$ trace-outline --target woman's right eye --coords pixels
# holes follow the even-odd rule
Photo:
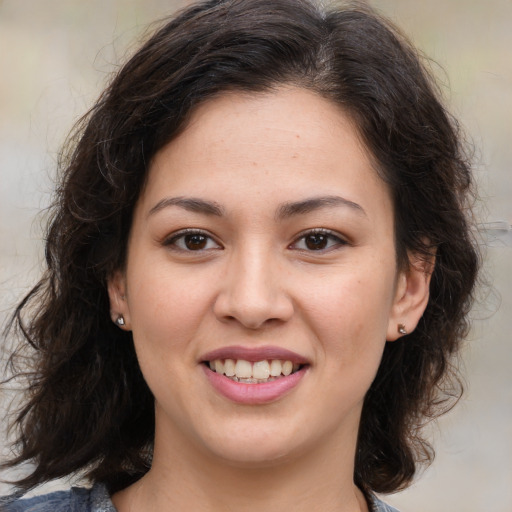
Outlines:
[[[192,251],[196,252],[215,249],[220,249],[222,248],[209,234],[199,231],[183,231],[174,235],[165,241],[163,245],[173,247],[183,251]]]

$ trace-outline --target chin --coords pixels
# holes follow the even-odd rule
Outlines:
[[[260,468],[272,466],[282,462],[300,451],[301,442],[297,439],[293,439],[282,430],[258,428],[250,428],[239,426],[235,431],[226,429],[221,435],[209,438],[207,442],[208,448],[214,455],[228,464],[237,467]]]
[[[217,445],[215,455],[229,466],[248,469],[262,469],[276,466],[281,464],[287,460],[293,458],[294,450],[289,450],[283,449],[283,446],[264,446],[253,443],[240,445],[238,443],[235,445],[231,444],[220,452]]]

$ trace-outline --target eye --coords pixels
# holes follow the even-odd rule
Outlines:
[[[210,235],[204,232],[196,230],[184,230],[173,235],[164,242],[164,245],[184,251],[195,251],[195,252],[222,248]]]
[[[339,236],[328,230],[316,230],[310,231],[304,234],[295,242],[290,246],[291,248],[306,251],[325,251],[337,246],[345,245],[348,243]]]

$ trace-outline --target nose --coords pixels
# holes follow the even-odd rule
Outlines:
[[[286,272],[268,252],[253,250],[232,257],[227,265],[220,291],[214,304],[214,313],[220,321],[237,322],[249,329],[259,329],[272,323],[280,323],[288,321],[293,315],[294,307],[292,299],[286,288]]]

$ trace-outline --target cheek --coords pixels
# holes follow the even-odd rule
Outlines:
[[[177,401],[179,397],[173,397],[168,390],[179,388],[186,377],[184,370],[186,362],[193,361],[191,342],[204,315],[203,301],[196,287],[185,284],[173,278],[170,272],[160,272],[154,267],[149,271],[138,274],[134,272],[131,277],[128,299],[134,344],[141,370],[153,394],[158,398],[166,397],[167,401]]]
[[[212,291],[207,280],[202,279],[200,272],[186,271],[179,268],[173,268],[166,260],[162,262],[150,262],[146,265],[134,264],[134,272],[128,274],[128,281],[130,285],[128,292],[130,315],[135,327],[139,325],[150,330],[167,329],[168,336],[173,335],[179,337],[182,330],[186,329],[187,325],[198,322],[207,306]]]
[[[355,358],[366,357],[371,365],[379,360],[385,342],[389,316],[392,304],[394,283],[393,276],[382,272],[358,272],[345,268],[343,273],[334,274],[324,281],[329,285],[322,286],[311,282],[309,287],[304,287],[302,298],[306,314],[311,327],[320,341],[324,352],[338,364],[347,365]]]

